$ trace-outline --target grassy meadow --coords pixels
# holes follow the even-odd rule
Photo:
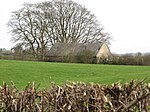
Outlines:
[[[76,81],[87,82],[91,82],[105,84],[112,84],[112,83],[120,81],[122,83],[128,82],[132,80],[132,79],[137,80],[141,80],[147,77],[146,81],[144,82],[150,82],[150,66],[131,66],[115,65],[111,65],[91,64],[83,64],[63,63],[42,62],[23,61],[9,60],[0,60],[0,84],[1,86],[3,81],[7,82],[9,84],[12,80],[16,85],[16,87],[21,88],[26,86],[28,82],[32,82],[33,80],[36,84],[40,84],[41,88],[50,86],[51,82],[53,82],[53,81],[58,84],[61,84],[66,81],[73,81],[78,82]]]

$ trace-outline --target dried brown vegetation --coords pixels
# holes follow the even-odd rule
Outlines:
[[[44,90],[37,90],[37,88],[35,88],[34,83],[30,85],[29,85],[23,90],[17,90],[13,83],[9,86],[6,85],[6,83],[3,83],[2,87],[0,87],[0,111],[3,112],[127,112],[149,112],[150,110],[150,84],[144,84],[143,81],[138,82],[132,81],[128,84],[123,85],[119,83],[115,83],[110,86],[103,85],[97,84],[92,84],[78,83],[68,82],[61,86],[56,85],[52,84],[50,89]]]

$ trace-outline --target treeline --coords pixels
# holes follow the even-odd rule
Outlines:
[[[96,61],[96,57],[93,57],[92,53],[87,51],[84,52],[79,55],[75,56],[72,54],[70,54],[64,57],[45,57],[44,59],[42,58],[36,58],[32,55],[32,51],[29,49],[24,49],[21,47],[17,47],[10,50],[7,50],[3,48],[0,49],[0,59],[8,59],[21,60],[44,61],[62,62],[73,63],[93,63],[93,64],[97,63]],[[138,65],[149,66],[150,64],[150,53],[143,53],[137,52],[139,53],[135,53],[119,54],[112,54],[112,57],[108,59],[103,58],[99,63],[100,64],[105,64],[122,65]]]
[[[129,54],[115,55],[114,54],[112,61],[110,62],[109,63],[117,65],[150,65],[150,53],[144,53],[146,54],[138,53],[127,53]]]
[[[40,60],[36,58],[32,55],[32,52],[28,49],[26,49],[18,48],[14,50],[14,48],[13,48],[10,50],[8,50],[4,48],[0,48],[0,59],[4,59],[15,60],[32,60],[30,61]]]

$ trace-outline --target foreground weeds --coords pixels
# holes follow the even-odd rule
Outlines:
[[[23,90],[18,90],[13,83],[9,86],[7,86],[5,82],[0,88],[0,111],[3,112],[150,112],[150,84],[144,84],[143,81],[138,82],[132,81],[130,83],[122,85],[119,83],[115,83],[110,86],[103,85],[97,84],[92,84],[78,83],[68,82],[61,86],[56,85],[54,84],[49,88],[51,89],[41,90],[37,90],[34,85],[34,83],[29,85]]]

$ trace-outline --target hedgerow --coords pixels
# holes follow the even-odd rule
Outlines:
[[[103,85],[91,83],[87,84],[88,83],[78,82],[77,83],[71,82],[67,82],[60,86],[53,83],[52,84],[49,89],[42,89],[44,90],[39,89],[39,90],[35,87],[34,82],[25,87],[23,90],[18,90],[15,86],[13,82],[9,86],[5,83],[4,82],[0,88],[0,111],[3,112],[127,112],[149,112],[150,110],[150,84],[146,84],[141,81],[131,81],[130,83],[122,84],[119,83],[115,83],[111,85]]]

